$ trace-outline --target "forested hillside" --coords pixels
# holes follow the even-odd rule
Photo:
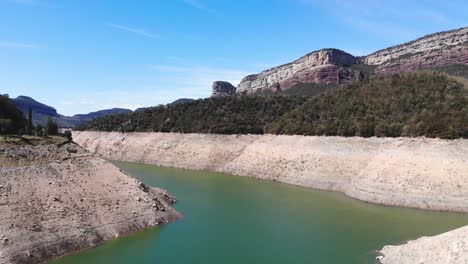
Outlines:
[[[352,84],[344,88],[334,90],[309,100],[302,106],[283,116],[278,120],[269,125],[265,132],[279,134],[358,136],[366,137],[377,136],[400,137],[398,136],[410,137],[425,136],[429,137],[452,138],[468,137],[468,91],[459,83],[440,73],[421,73],[413,74],[396,75],[385,77],[378,77],[365,81]]]
[[[367,137],[375,136],[384,137],[412,137],[421,136],[447,138],[468,138],[468,90],[460,83],[440,73],[424,73],[395,75],[383,77],[376,77],[325,91],[317,96],[306,97],[277,95],[224,97],[199,100],[190,103],[157,107],[134,113],[104,117],[79,126],[77,130],[121,131],[125,132],[142,131],[195,133],[244,134],[250,133],[255,134],[271,133],[279,134],[358,136]]]
[[[262,134],[266,126],[284,114],[303,104],[307,100],[303,97],[295,96],[280,96],[248,96],[244,97],[238,96],[231,97],[209,98],[182,104],[168,105],[150,108],[128,114],[115,115],[97,119],[81,125],[76,128],[76,130],[89,130],[130,132],[137,131],[196,133],[243,134],[249,133],[256,134]]]

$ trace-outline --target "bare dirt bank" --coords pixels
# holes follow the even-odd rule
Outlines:
[[[416,263],[433,264],[464,264],[468,263],[468,226],[467,226],[433,237],[423,237],[400,246],[385,246],[381,251],[383,258],[379,261],[383,264],[412,264]]]
[[[173,221],[180,215],[169,206],[176,200],[163,190],[147,186],[120,171],[117,167],[102,159],[91,155],[78,146],[70,144],[59,146],[53,144],[37,146],[0,144],[0,263],[38,263],[82,249],[95,246],[105,241],[127,233],[138,231],[146,227]]]
[[[380,204],[438,210],[468,212],[468,140],[448,140],[417,138],[356,138],[255,135],[220,135],[153,133],[136,133],[74,132],[72,137],[83,147],[108,159],[136,162],[192,169],[207,170],[282,182],[308,187],[342,192],[349,196],[362,200]],[[428,264],[455,263],[467,263],[468,228],[464,227],[432,238],[423,238],[401,246],[385,246],[381,252],[385,257],[381,261],[385,264],[405,264],[424,263]]]
[[[468,140],[447,140],[420,138],[359,138],[251,135],[216,135],[194,134],[156,133],[77,132],[73,132],[73,137],[76,142],[91,152],[109,159],[201,170],[206,170],[276,181],[319,189],[339,191],[358,199],[379,204],[437,210],[468,212]]]

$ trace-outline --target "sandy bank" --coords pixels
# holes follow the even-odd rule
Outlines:
[[[386,246],[380,251],[384,258],[379,261],[383,264],[413,264],[417,263],[432,264],[464,264],[468,263],[468,226],[458,229],[433,237],[423,237],[400,246]]]
[[[4,144],[0,146],[0,263],[41,263],[49,259],[67,254],[81,249],[95,246],[106,240],[112,239],[120,235],[140,230],[146,227],[175,220],[180,216],[169,205],[176,200],[162,190],[143,185],[135,179],[123,173],[116,167],[103,159],[92,156],[77,146],[68,144],[60,147],[54,144],[39,146],[17,146]]]
[[[255,135],[216,135],[194,134],[148,133],[83,132],[73,132],[74,140],[89,151],[110,159],[184,168],[191,169],[206,170],[276,181],[308,187],[342,192],[349,196],[365,201],[380,204],[438,210],[468,212],[468,140],[448,140],[417,138],[356,138]]]

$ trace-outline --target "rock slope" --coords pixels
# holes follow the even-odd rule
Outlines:
[[[215,81],[212,86],[212,93],[211,97],[215,97],[226,96],[234,95],[236,92],[236,87],[235,87],[231,84],[229,82],[219,81]]]
[[[437,210],[468,212],[468,140],[448,140],[417,138],[356,138],[268,135],[222,135],[200,134],[150,133],[73,132],[73,137],[83,147],[91,152],[111,159],[201,170],[206,170],[281,182],[313,188],[338,191],[355,198],[379,204]]]
[[[293,62],[267,70],[258,74],[247,76],[241,81],[237,88],[237,93],[246,94],[255,93],[264,90],[271,90],[275,91],[282,90],[286,90],[297,84],[304,83],[338,84],[350,82],[354,80],[358,80],[362,77],[359,71],[350,68],[350,66],[358,63],[358,60],[352,55],[340,50],[334,49],[324,49],[308,54]]]
[[[244,78],[237,87],[237,93],[246,94],[252,94],[260,91],[271,90],[275,92],[279,90],[286,90],[299,84],[309,83],[322,84],[342,84],[362,79],[365,74],[390,74],[427,69],[438,69],[442,67],[458,65],[468,65],[468,27],[433,34],[399,45],[381,50],[364,57],[356,57],[343,51],[335,49],[325,49],[313,52],[293,62],[264,71],[258,74],[250,75]]]
[[[464,264],[468,263],[468,226],[467,226],[439,235],[432,237],[423,237],[400,246],[386,246],[379,252],[383,257],[379,260],[383,264],[413,264],[417,263],[432,264]]]
[[[0,144],[0,263],[40,263],[81,249],[95,246],[107,240],[151,226],[173,221],[180,215],[169,206],[176,201],[165,191],[145,185],[127,175],[105,160],[92,156],[76,145],[68,144],[61,146],[54,145],[30,146],[17,146]]]

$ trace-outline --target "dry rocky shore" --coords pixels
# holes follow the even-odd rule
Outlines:
[[[169,206],[176,201],[166,191],[147,186],[119,170],[116,166],[100,158],[91,155],[75,144],[48,144],[35,146],[11,144],[0,144],[0,263],[40,263],[78,250],[95,246],[107,240],[148,227],[176,220],[180,215]]]
[[[118,160],[200,170],[206,170],[281,182],[319,189],[339,191],[358,199],[379,204],[434,210],[461,212],[468,212],[468,139],[446,140],[422,138],[352,138],[262,135],[216,135],[161,133],[76,132],[75,132],[74,139],[87,150],[103,157]],[[462,228],[434,238],[425,238],[402,246],[386,247],[382,250],[382,263],[412,263],[468,263],[468,242],[468,228]],[[444,262],[440,259],[449,259]]]

